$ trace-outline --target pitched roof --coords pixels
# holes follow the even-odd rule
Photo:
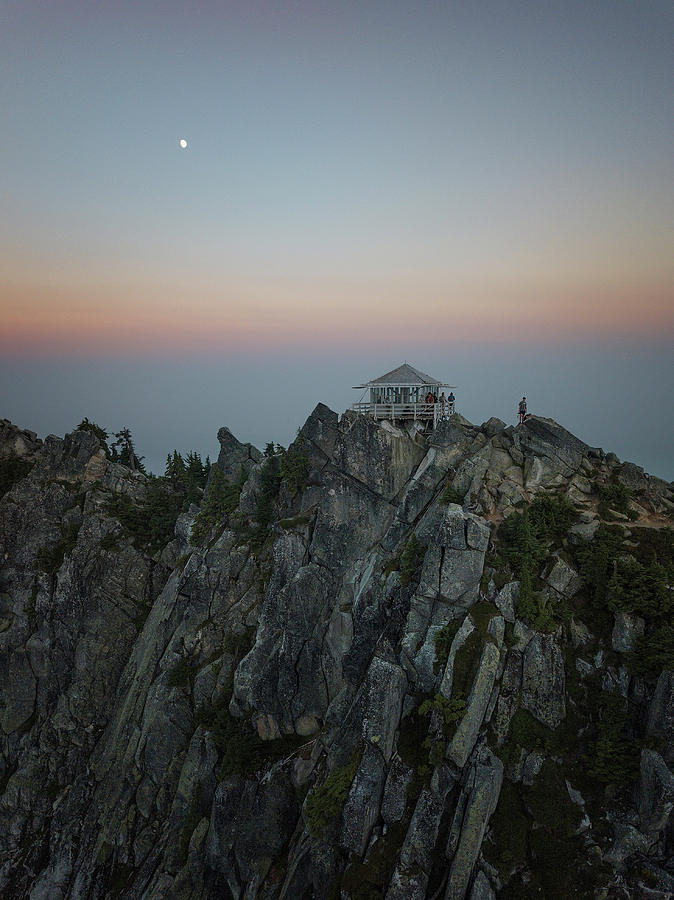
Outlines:
[[[365,386],[383,385],[426,386],[448,386],[434,378],[416,369],[406,362],[395,369],[369,382]]]

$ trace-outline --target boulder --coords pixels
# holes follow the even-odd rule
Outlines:
[[[648,735],[659,739],[662,743],[662,756],[670,767],[674,762],[674,672],[664,670],[659,676],[654,694],[649,707],[646,731]]]
[[[492,720],[492,726],[497,738],[498,746],[502,745],[508,733],[511,720],[519,705],[519,698],[522,675],[522,652],[514,648],[510,648],[507,652],[495,714]]]
[[[497,805],[503,779],[503,763],[485,746],[478,755],[464,788],[466,796],[464,803],[460,800],[457,809],[463,809],[457,846],[451,864],[445,900],[462,900],[466,897],[471,877],[489,821]]]
[[[620,653],[627,653],[634,650],[637,639],[644,635],[645,622],[643,618],[620,612],[615,613],[615,620],[612,635],[612,646],[614,650]]]
[[[479,870],[475,878],[470,896],[470,900],[495,900],[495,895],[491,887],[489,880],[483,871]]]
[[[574,649],[576,649],[587,644],[591,639],[591,633],[585,624],[581,621],[574,618],[569,624],[569,631]]]
[[[641,754],[640,777],[637,792],[637,808],[641,825],[641,831],[649,837],[651,843],[656,841],[667,826],[674,803],[674,777],[661,756],[653,750],[643,749]]]
[[[327,457],[332,456],[337,438],[339,421],[338,414],[320,402],[315,408],[301,429],[302,435],[323,454]]]
[[[526,454],[545,462],[547,471],[569,477],[579,469],[583,460],[589,453],[591,448],[573,435],[552,419],[532,415],[525,423],[518,428],[520,447]]]
[[[376,745],[370,744],[364,750],[344,807],[342,818],[343,822],[340,842],[345,849],[362,857],[366,850],[373,827],[379,819],[381,801],[386,777],[384,760]]]
[[[628,859],[636,855],[646,856],[650,847],[649,838],[632,825],[618,822],[614,822],[613,826],[614,838],[612,846],[604,858],[620,871],[625,871],[625,864]]]
[[[440,685],[439,691],[447,700],[451,699],[452,692],[454,663],[457,653],[475,629],[475,627],[469,615],[464,620],[456,634],[451,644],[446,665]]]
[[[454,488],[462,495],[469,495],[473,497],[477,494],[488,469],[492,449],[490,445],[485,445],[475,455],[466,459],[458,466],[452,483]]]
[[[237,481],[240,477],[242,468],[247,472],[255,465],[261,462],[264,455],[250,443],[241,443],[228,428],[223,426],[219,429],[217,437],[221,448],[217,460],[217,464],[229,481]]]
[[[508,583],[499,591],[494,600],[495,604],[501,613],[505,620],[511,624],[515,622],[516,614],[516,604],[519,597],[519,588],[520,586],[518,581]]]
[[[556,728],[565,717],[566,713],[565,696],[565,672],[562,652],[553,635],[535,633],[525,648],[523,658],[522,695],[521,703],[523,707],[531,712],[538,720],[552,729]]]
[[[617,474],[617,480],[635,494],[647,492],[650,486],[649,478],[645,473],[643,468],[630,462],[624,462]]]
[[[480,426],[480,430],[484,432],[488,437],[492,437],[502,432],[506,429],[506,424],[498,418],[494,417],[491,417]]]
[[[581,586],[581,579],[576,569],[559,556],[554,561],[552,568],[545,578],[545,580],[550,587],[566,599],[570,599],[577,593]]]
[[[407,789],[414,776],[414,771],[403,764],[399,757],[394,757],[388,772],[381,804],[381,817],[386,825],[395,824],[403,819],[407,803]]]
[[[588,522],[580,522],[572,526],[569,531],[569,539],[571,543],[577,546],[581,545],[593,539],[599,527],[599,519]]]
[[[429,786],[423,788],[415,806],[414,812],[400,853],[399,862],[395,870],[386,895],[386,900],[408,900],[413,897],[425,897],[433,860],[433,855],[448,794],[455,784],[455,780],[447,768],[443,766],[435,770]]]
[[[447,755],[460,769],[465,765],[473,749],[489,703],[495,682],[500,660],[500,653],[498,647],[488,640],[483,649],[478,669],[468,698],[466,711],[458,726],[447,751]]]

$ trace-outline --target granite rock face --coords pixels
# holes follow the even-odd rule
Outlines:
[[[256,464],[262,461],[262,453],[250,443],[240,443],[227,427],[223,427],[219,429],[217,437],[220,444],[220,450],[218,458],[218,465],[227,478],[231,480],[238,480],[242,469],[247,472]]]
[[[230,485],[245,480],[236,509],[221,513],[209,536],[189,543],[198,505],[186,505],[160,546],[129,527],[129,510],[145,510],[157,483],[111,460],[90,430],[44,439],[0,419],[0,460],[4,460],[0,522],[0,896],[9,900],[175,900],[387,897],[489,900],[527,885],[541,895],[580,896],[579,890],[639,890],[643,854],[664,885],[671,848],[673,673],[631,676],[627,660],[648,622],[620,612],[607,639],[604,618],[594,623],[580,553],[600,531],[596,487],[621,482],[654,528],[668,523],[671,487],[584,444],[552,420],[533,417],[517,429],[493,418],[477,428],[457,414],[428,434],[317,405],[289,452],[260,451],[221,428],[218,465]],[[543,492],[567,497],[577,514],[568,532],[551,540],[532,588],[507,561],[497,527]],[[589,816],[574,773],[590,756],[597,761],[597,789],[617,839],[611,849]],[[639,779],[606,790],[605,758],[634,749],[647,735],[657,749],[642,750]],[[625,553],[639,540],[638,521],[625,536]]]

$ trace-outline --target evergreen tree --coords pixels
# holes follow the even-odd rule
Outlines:
[[[137,455],[129,427],[125,427],[119,432],[115,433],[115,440],[111,447],[113,459],[135,471],[146,474],[143,462],[144,457]]]

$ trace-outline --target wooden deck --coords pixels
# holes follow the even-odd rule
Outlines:
[[[443,403],[378,403],[362,402],[352,404],[352,409],[362,414],[369,415],[376,420],[418,420],[428,422],[433,422],[434,426],[439,421],[450,417],[455,411],[455,401],[447,401]]]

